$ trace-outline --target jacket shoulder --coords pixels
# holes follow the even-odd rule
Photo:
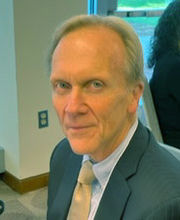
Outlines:
[[[55,147],[52,153],[51,157],[51,161],[57,157],[60,159],[63,155],[63,158],[72,152],[69,142],[65,137],[64,139],[59,142]]]
[[[140,129],[141,133],[148,142],[138,141],[137,140],[140,136],[136,137],[136,147],[133,144],[134,150],[134,155],[137,150],[137,143],[139,148],[144,148],[141,146],[146,146],[144,151],[139,158],[137,169],[134,175],[128,179],[128,184],[130,188],[131,192],[131,196],[129,198],[124,215],[124,219],[152,219],[168,219],[170,218],[158,218],[160,216],[161,216],[167,207],[171,211],[177,216],[177,212],[173,212],[175,206],[180,209],[180,174],[180,162],[172,155],[168,151],[158,144],[151,133],[151,132],[145,137],[144,129]],[[128,163],[134,164],[134,160]],[[153,218],[155,215],[157,218]],[[153,214],[151,217],[151,212]]]

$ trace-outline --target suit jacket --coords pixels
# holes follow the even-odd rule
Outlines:
[[[164,142],[175,147],[180,148],[180,84],[179,86],[180,80],[180,54],[175,53],[170,51],[164,54],[156,63],[152,77],[150,81],[150,85],[153,98],[162,134]]]
[[[147,129],[139,122],[138,127],[126,150],[118,162],[113,171],[107,186],[104,192],[94,219],[97,220],[159,220],[180,220],[180,162],[164,149],[158,145],[150,131]],[[70,206],[72,195],[74,190],[81,165],[82,157],[73,153],[66,138],[57,145],[52,155],[50,163],[50,175],[48,191],[48,205],[47,220],[65,220]]]

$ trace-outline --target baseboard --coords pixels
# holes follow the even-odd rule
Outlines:
[[[35,190],[43,187],[47,186],[48,183],[49,173],[42,174],[37,176],[30,177],[25,179],[19,179],[14,176],[8,172],[6,171],[2,176],[2,180],[14,190],[21,194]]]

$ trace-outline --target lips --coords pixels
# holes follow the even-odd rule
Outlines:
[[[88,124],[90,125],[79,125],[75,124],[77,125],[72,124],[68,124],[64,126],[66,127],[65,128],[66,132],[79,133],[83,133],[89,131],[87,130],[91,128],[95,126]]]
[[[91,127],[93,127],[89,125],[87,126],[79,126],[75,125],[77,126],[69,125],[71,126],[65,126],[68,131],[70,129],[75,130],[79,130],[86,129]]]

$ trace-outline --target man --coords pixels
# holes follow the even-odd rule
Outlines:
[[[67,21],[61,28],[57,30],[49,57],[51,74],[50,78],[53,89],[53,103],[65,134],[66,138],[57,145],[52,155],[50,165],[50,175],[48,191],[48,211],[47,220],[81,219],[110,220],[121,219],[126,220],[155,219],[159,220],[172,219],[180,219],[180,163],[172,156],[160,147],[154,139],[150,131],[143,126],[137,119],[136,112],[139,100],[143,92],[143,61],[142,50],[139,40],[132,28],[120,18],[111,17],[88,16],[84,15],[75,17]],[[91,161],[93,173],[95,178],[91,184],[91,195],[88,213],[86,218],[81,217],[85,211],[73,210],[74,204],[77,204],[76,184],[79,184],[80,169],[87,160]],[[86,200],[84,196],[84,205]],[[73,216],[75,212],[77,217]]]

